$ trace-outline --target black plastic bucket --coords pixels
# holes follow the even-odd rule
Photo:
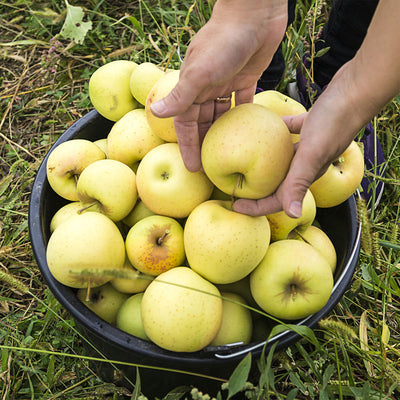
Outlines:
[[[53,215],[66,201],[58,196],[50,187],[46,177],[46,168],[47,154],[38,171],[31,194],[29,210],[29,232],[34,255],[44,278],[54,296],[73,318],[79,331],[93,344],[97,351],[90,345],[84,343],[89,354],[98,357],[100,353],[107,359],[122,363],[130,363],[156,367],[152,368],[139,367],[139,372],[143,393],[149,397],[162,397],[171,390],[182,385],[193,385],[206,392],[212,394],[219,390],[221,382],[203,376],[209,376],[227,380],[239,362],[251,351],[254,364],[260,356],[265,346],[267,354],[271,346],[276,343],[276,350],[284,349],[301,337],[290,329],[274,337],[266,343],[265,340],[235,347],[226,346],[206,348],[194,353],[180,353],[164,350],[154,344],[132,336],[103,321],[80,302],[76,297],[76,291],[59,283],[50,273],[46,260],[46,247],[50,234],[50,222]],[[334,289],[328,302],[322,310],[300,321],[294,321],[295,324],[314,328],[319,320],[327,316],[346,291],[351,280],[358,260],[360,245],[360,225],[358,220],[355,198],[351,198],[337,207],[317,210],[317,219],[323,229],[331,239],[337,251],[337,264]],[[74,124],[56,141],[49,153],[62,142],[77,138],[82,138],[94,141],[106,137],[113,123],[100,116],[94,109]],[[118,377],[113,366],[108,363],[96,362],[99,376],[106,381],[117,381]],[[129,380],[135,383],[137,367],[118,364],[118,367]],[[171,369],[190,373],[169,372],[163,369]]]

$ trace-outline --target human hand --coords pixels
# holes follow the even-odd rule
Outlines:
[[[340,156],[352,141],[359,129],[343,128],[343,120],[337,115],[327,124],[331,110],[325,107],[324,101],[313,107],[310,112],[295,116],[282,117],[291,133],[300,134],[300,140],[295,146],[295,154],[293,158],[287,175],[274,194],[259,200],[237,199],[232,208],[238,212],[255,216],[266,215],[283,210],[291,217],[296,218],[301,216],[302,208],[302,202],[307,190],[315,180],[319,178],[327,169],[332,162]]]
[[[219,102],[215,99],[229,97],[235,92],[235,105],[252,102],[257,81],[270,62],[285,32],[287,20],[287,2],[282,0],[252,0],[251,4],[245,0],[218,0],[215,5],[211,19],[195,36],[188,49],[180,70],[180,78],[178,84],[167,97],[151,105],[151,110],[157,117],[168,117],[175,116],[174,121],[179,145],[184,163],[189,171],[198,171],[201,167],[200,152],[201,144],[208,129],[215,120],[230,108],[230,102]]]

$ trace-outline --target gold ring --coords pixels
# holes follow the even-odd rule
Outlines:
[[[228,97],[217,97],[215,100],[215,102],[220,103],[227,103],[231,101],[231,96],[226,96]]]

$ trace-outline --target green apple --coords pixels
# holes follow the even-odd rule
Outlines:
[[[128,215],[122,220],[128,227],[132,227],[134,225],[139,221],[144,218],[153,215],[155,215],[154,211],[153,213],[138,197],[138,199],[134,207]]]
[[[141,316],[141,305],[144,293],[142,292],[131,296],[123,303],[118,312],[116,322],[116,326],[123,331],[147,341],[150,341],[144,329]]]
[[[254,300],[251,293],[250,286],[250,275],[248,275],[243,278],[239,280],[230,283],[222,284],[218,284],[216,285],[220,292],[229,292],[237,294],[244,298],[247,304],[252,307],[258,307]]]
[[[136,109],[127,113],[113,125],[107,137],[108,145],[108,158],[120,161],[132,168],[153,148],[165,142],[154,134],[147,121],[144,109]]]
[[[213,340],[221,326],[223,309],[220,293],[214,285],[189,268],[181,266],[169,270],[156,277],[150,284],[144,293],[141,308],[141,312],[144,329],[151,341],[165,349],[178,352],[193,352],[201,350]]]
[[[265,90],[267,91],[260,92],[254,95],[253,102],[254,104],[258,104],[266,107],[270,109],[280,116],[293,115],[298,115],[307,112],[307,110],[302,104],[290,97],[276,90]]]
[[[103,65],[97,69],[90,77],[88,86],[90,101],[99,114],[112,121],[117,121],[128,112],[134,109],[138,108],[138,101],[132,96],[129,85],[131,74],[137,66],[136,62],[125,60],[116,60]]]
[[[72,202],[68,203],[57,210],[57,211],[52,218],[50,222],[50,233],[54,232],[55,229],[65,221],[69,219],[71,217],[80,213],[81,212],[83,207],[81,202],[77,201],[76,202]]]
[[[316,215],[316,203],[310,190],[307,190],[306,194],[303,200],[302,207],[302,213],[301,217],[295,218],[290,217],[283,211],[267,215],[271,230],[271,241],[275,241],[285,239],[287,239],[289,234],[293,231],[303,232],[314,222]]]
[[[104,215],[96,212],[88,212],[79,215],[73,216],[59,226],[51,235],[48,242],[46,252],[47,262],[50,272],[56,280],[67,286],[75,288],[93,287],[100,286],[110,281],[111,277],[105,274],[104,270],[118,270],[123,267],[125,258],[125,245],[123,237],[114,222]]]
[[[263,259],[250,276],[250,285],[252,294],[259,307],[269,314],[279,319],[288,320],[295,320],[304,318],[322,309],[329,300],[333,287],[333,276],[331,268],[323,255],[309,244],[298,240],[286,239],[271,243]]]
[[[266,216],[256,217],[234,212],[230,201],[214,200],[209,200],[196,207],[188,217],[184,229],[184,243],[187,260],[192,269],[211,282],[218,284],[232,283],[245,277],[255,268],[265,255],[270,242],[270,228]]]
[[[166,143],[156,147],[146,154],[140,163],[137,172],[137,188],[140,199],[145,203],[148,208],[156,214],[164,215],[176,218],[185,218],[199,204],[208,199],[211,195],[214,186],[202,171],[192,172],[188,171],[185,166],[177,143]]]
[[[292,231],[288,236],[289,239],[295,239],[303,241],[311,245],[321,252],[321,253],[327,260],[331,268],[333,274],[334,270],[335,271],[337,263],[337,257],[336,250],[331,240],[327,234],[320,228],[311,224],[305,231],[299,232]]]
[[[211,193],[210,199],[215,200],[232,200],[232,196],[220,190],[218,187],[214,186],[214,188],[212,194]]]
[[[114,221],[119,221],[126,217],[133,208],[137,200],[136,175],[128,166],[119,161],[108,159],[95,162],[91,164],[83,170],[78,180],[77,188],[79,199],[85,208],[90,211],[102,212]]]
[[[151,111],[150,106],[153,103],[167,96],[175,86],[179,79],[179,70],[173,70],[165,73],[152,87],[147,97],[145,107],[146,115],[148,122],[154,133],[167,142],[177,142],[177,137],[174,125],[173,117],[163,118],[156,117]]]
[[[110,283],[114,288],[120,292],[125,293],[138,293],[143,292],[154,278],[154,276],[148,275],[141,272],[135,269],[132,265],[126,256],[124,265],[121,271],[122,275],[125,271],[129,271],[129,277],[115,277],[111,279]]]
[[[105,159],[105,154],[99,147],[89,140],[83,139],[75,139],[61,143],[51,151],[47,159],[46,168],[47,178],[51,187],[57,194],[66,199],[72,201],[79,201],[76,187],[78,178],[82,171],[91,163],[98,160]]]
[[[203,141],[201,152],[202,165],[207,176],[219,189],[228,194],[236,197],[258,199],[268,196],[275,191],[286,175],[294,153],[294,146],[288,128],[277,114],[265,107],[257,104],[241,104],[226,112],[213,123]]]
[[[121,306],[129,296],[129,295],[120,292],[113,287],[109,282],[101,286],[93,288],[82,288],[77,290],[77,297],[81,302],[102,319],[111,324],[115,324],[118,311]]]
[[[185,252],[183,240],[183,229],[179,222],[170,217],[158,215],[153,215],[140,220],[131,227],[125,240],[127,255],[133,267],[142,272],[149,275],[156,276],[172,268],[182,265],[185,260]]]
[[[104,153],[105,154],[105,158],[108,158],[107,138],[103,138],[101,139],[95,140],[93,143],[97,145]]]
[[[364,156],[358,144],[354,140],[343,153],[343,154],[332,163],[321,177],[312,183],[310,189],[315,199],[317,207],[326,208],[337,206],[347,200],[356,190],[360,185],[364,175]]]
[[[145,105],[147,97],[150,91],[156,82],[164,75],[164,71],[157,66],[153,63],[149,62],[143,62],[137,66],[134,70],[131,75],[130,82],[130,89],[133,96],[137,101],[143,105]]]
[[[214,346],[218,346],[232,344],[236,343],[247,344],[250,342],[252,335],[252,317],[249,309],[243,306],[247,305],[247,304],[244,298],[237,294],[228,292],[220,292],[223,299],[223,310],[221,326],[216,336],[209,345]]]

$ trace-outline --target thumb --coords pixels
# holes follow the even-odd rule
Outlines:
[[[188,83],[185,78],[180,75],[177,83],[167,96],[155,102],[150,104],[150,108],[152,113],[156,116],[161,118],[172,117],[184,113],[193,103],[200,92],[201,88],[196,87],[193,83]]]

